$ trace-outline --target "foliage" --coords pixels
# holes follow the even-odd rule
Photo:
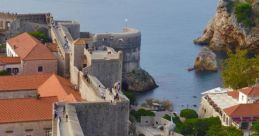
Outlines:
[[[254,135],[259,135],[259,121],[255,121],[257,122],[253,122],[252,127],[252,128],[255,133]]]
[[[226,3],[227,12],[230,13],[233,11],[234,3],[232,0],[226,0],[227,4]]]
[[[135,95],[131,92],[127,91],[124,91],[124,95],[129,99],[131,105],[134,105],[136,103],[136,99]]]
[[[224,67],[223,72],[222,74],[225,87],[230,87],[236,89],[238,89],[252,85],[255,83],[256,79],[259,75],[259,57],[248,58],[247,55],[247,51],[245,50],[239,51],[237,51],[236,54],[230,53],[228,53],[228,57],[224,62]]]
[[[11,74],[5,70],[1,70],[0,72],[0,76],[9,75]]]
[[[176,115],[172,117],[172,119],[176,126],[175,131],[176,132],[182,133],[180,132],[182,132],[184,128],[183,124],[180,119],[177,115]],[[169,121],[171,121],[171,116],[167,114],[163,116],[163,118]]]
[[[237,2],[235,5],[235,15],[237,19],[238,22],[242,24],[246,27],[251,27],[253,25],[253,21],[252,16],[253,15],[252,6],[248,3]]]
[[[206,134],[206,136],[243,136],[243,135],[242,131],[234,127],[228,127],[217,125],[213,125],[215,126],[210,127]]]
[[[188,119],[194,118],[198,118],[198,115],[195,110],[191,109],[184,109],[180,112],[180,116],[185,118]]]
[[[135,117],[135,118],[139,123],[141,119],[141,116],[155,116],[155,113],[149,110],[141,109],[137,110],[139,111],[131,110],[130,114]]]
[[[221,124],[220,119],[217,117],[211,117],[211,118],[195,119],[188,119],[184,122],[183,126],[184,126],[182,130],[182,134],[187,135],[192,135],[192,134],[200,136],[205,136],[207,132],[211,126],[219,125],[220,126]]]
[[[6,45],[4,44],[0,44],[0,49],[5,49],[6,47]]]
[[[38,31],[34,31],[36,32],[30,32],[29,34],[33,36],[44,43],[49,42],[51,42],[51,40],[47,35],[42,32]]]

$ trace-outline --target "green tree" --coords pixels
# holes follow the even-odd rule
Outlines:
[[[228,52],[228,57],[224,62],[224,67],[222,75],[223,76],[224,86],[226,87],[230,87],[236,89],[238,89],[249,86],[254,84],[259,74],[259,59],[258,57],[252,58],[248,58],[247,55],[248,52],[245,50],[240,50],[235,53],[237,54],[229,53]]]
[[[129,99],[131,105],[134,105],[136,103],[136,99],[135,95],[131,92],[127,91],[124,91],[124,95]]]
[[[252,126],[253,132],[254,130],[255,135],[259,135],[259,121],[255,121],[257,122],[253,122]]]
[[[141,109],[140,109],[136,111],[135,110],[131,110],[130,114],[135,117],[135,118],[139,123],[141,119],[141,116],[155,116],[155,113],[149,110]]]
[[[251,27],[253,25],[252,14],[253,16],[252,6],[248,3],[237,2],[235,5],[235,15],[237,19],[238,22],[241,23],[246,27]]]
[[[181,109],[180,116],[185,118],[188,119],[194,118],[198,118],[198,115],[195,110],[191,109],[183,109],[182,111]]]
[[[39,40],[44,43],[51,42],[51,40],[47,35],[42,32],[38,31],[34,31],[36,32],[30,32],[29,34],[33,36]]]
[[[243,136],[243,135],[242,131],[234,127],[227,127],[218,125],[214,125],[210,127],[206,134],[206,136]]]

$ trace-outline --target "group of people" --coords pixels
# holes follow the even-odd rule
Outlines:
[[[65,117],[67,123],[68,119],[68,114],[66,114],[66,107],[65,106],[61,107],[57,107],[56,102],[55,104],[54,119],[58,119],[61,123],[62,119],[62,115],[64,119]],[[59,109],[62,108],[62,110]]]

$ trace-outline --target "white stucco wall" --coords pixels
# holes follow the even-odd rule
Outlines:
[[[8,57],[18,57],[18,56],[12,48],[8,42],[6,42],[6,53]]]

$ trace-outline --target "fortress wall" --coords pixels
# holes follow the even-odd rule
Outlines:
[[[64,22],[59,22],[57,23],[65,27],[66,27],[69,32],[69,34],[73,37],[71,38],[76,39],[80,38],[80,24],[78,22],[74,21],[62,21]]]
[[[18,14],[17,17],[19,20],[27,22],[31,22],[41,24],[49,24],[50,22],[50,17],[51,17],[50,13],[40,13],[36,14]]]
[[[141,35],[140,31],[134,29],[128,28],[126,29],[124,29],[124,31],[120,33],[105,33],[95,34],[94,37],[94,41],[93,45],[96,46],[104,46],[102,45],[108,46],[116,50],[117,51],[122,51],[123,53],[123,73],[131,72],[134,69],[136,69],[140,67],[140,57],[141,39]]]
[[[91,70],[91,74],[95,76],[106,88],[112,88],[115,82],[121,82],[122,78],[121,76],[122,74],[122,65],[121,60],[92,60]]]
[[[128,101],[124,101],[122,102],[116,103],[104,102],[84,103],[80,103],[74,104],[81,127],[83,131],[84,135],[91,136],[128,136],[128,129],[129,109],[129,103]]]

